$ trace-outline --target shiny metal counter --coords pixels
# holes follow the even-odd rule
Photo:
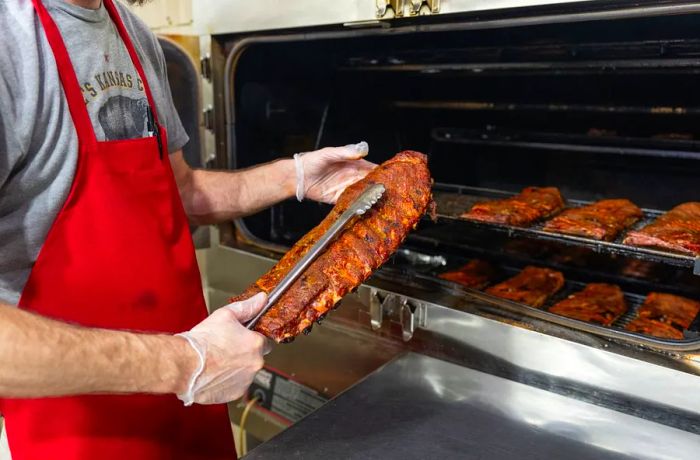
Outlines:
[[[306,459],[447,459],[451,458],[506,459],[623,459],[695,459],[700,445],[700,436],[667,426],[418,354],[406,352],[295,425],[250,452],[245,459],[301,458]]]

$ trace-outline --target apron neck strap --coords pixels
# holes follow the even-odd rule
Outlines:
[[[139,58],[124,24],[118,12],[113,0],[102,0],[105,6],[120,35],[123,42],[140,77],[143,82],[149,105],[151,108],[155,122],[158,123],[158,119],[156,107],[148,81]]]
[[[55,59],[58,72],[77,134],[81,143],[95,143],[96,139],[92,125],[76,74],[73,68],[67,49],[57,26],[45,7],[41,0],[32,0],[33,4],[44,30]]]

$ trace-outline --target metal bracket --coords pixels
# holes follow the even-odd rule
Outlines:
[[[421,303],[410,303],[405,298],[400,311],[400,319],[402,330],[402,339],[407,342],[411,340],[416,329],[419,328],[425,328],[427,325],[427,308],[425,304]]]
[[[203,111],[203,122],[204,128],[213,132],[214,128],[214,113],[212,105],[208,105]]]
[[[440,0],[409,0],[409,13],[411,16],[415,16],[419,14],[424,4],[427,5],[430,14],[435,14],[439,12],[440,8]]]
[[[402,17],[404,14],[404,0],[376,0],[376,17],[380,18],[384,17],[388,13],[388,9],[391,8],[394,13],[394,17]]]
[[[369,304],[370,322],[372,330],[377,330],[382,327],[383,319],[383,306],[376,289],[370,289],[369,294]]]
[[[402,338],[405,342],[411,340],[416,329],[427,327],[427,306],[423,303],[412,300],[410,301],[405,297],[401,295],[392,293],[387,293],[382,300],[379,290],[373,288],[369,288],[366,294],[360,292],[360,297],[364,299],[365,305],[369,306],[370,323],[373,330],[378,330],[382,327],[385,318],[390,318],[392,322],[398,320],[400,326],[402,331]]]
[[[202,77],[210,82],[212,77],[211,62],[211,58],[209,54],[207,54],[200,58],[200,69]]]
[[[694,275],[700,275],[700,257],[699,257],[695,259],[694,267],[693,271]]]
[[[426,0],[425,2],[428,6],[430,10],[431,14],[435,14],[439,13],[440,9],[440,0]]]

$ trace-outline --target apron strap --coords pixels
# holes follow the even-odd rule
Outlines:
[[[41,0],[31,0],[34,6],[44,30],[49,44],[52,49],[58,72],[80,144],[97,143],[94,131],[80,87],[79,83],[63,39],[57,26],[43,4]]]
[[[144,85],[149,105],[153,113],[154,120],[158,125],[158,117],[155,103],[144,71],[141,63],[131,39],[119,14],[113,0],[103,0],[105,6],[112,20],[116,26],[134,65]]]

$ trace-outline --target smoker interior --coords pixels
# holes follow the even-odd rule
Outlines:
[[[436,191],[459,194],[469,190],[492,190],[495,194],[514,193],[529,185],[558,187],[567,201],[590,201],[605,198],[628,198],[654,216],[683,202],[699,200],[697,185],[700,169],[700,94],[695,89],[700,67],[700,42],[697,38],[697,16],[674,16],[491,29],[379,34],[366,37],[360,30],[352,37],[337,39],[308,36],[307,40],[251,44],[240,53],[232,71],[235,119],[231,164],[241,168],[323,146],[369,141],[371,161],[382,162],[403,148],[428,153]],[[443,217],[436,222],[425,219],[403,247],[413,253],[443,257],[452,266],[475,256],[494,261],[507,272],[532,264],[560,269],[573,287],[588,282],[613,282],[623,287],[634,308],[647,293],[656,290],[700,299],[700,276],[693,275],[694,258],[669,255],[654,258],[646,251],[618,251],[569,239],[506,231]],[[329,212],[326,205],[289,201],[239,221],[239,229],[261,244],[291,245]],[[434,279],[435,271],[425,271],[413,258],[394,257],[383,271],[396,270]],[[689,341],[698,335],[685,331]]]

